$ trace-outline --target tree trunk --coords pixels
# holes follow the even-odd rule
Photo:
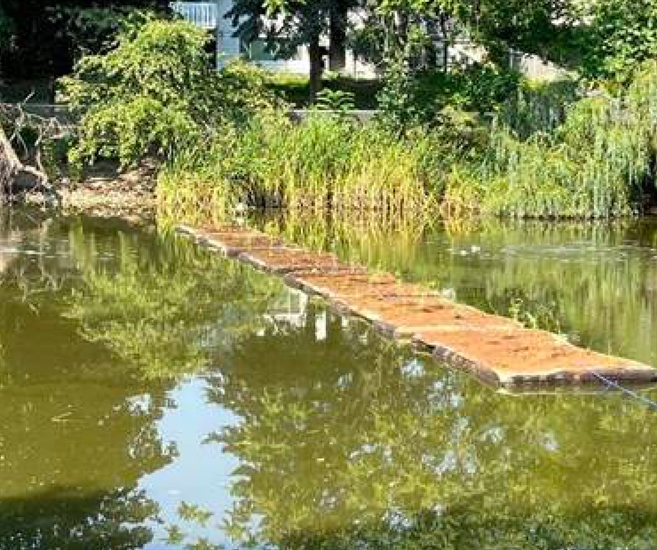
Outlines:
[[[424,58],[425,69],[431,70],[435,70],[438,64],[438,54],[436,46],[436,42],[438,34],[436,19],[429,18],[426,23],[426,28],[429,38],[428,42],[424,50]]]
[[[347,26],[348,10],[344,2],[338,2],[335,9],[331,11],[330,17],[329,36],[329,70],[339,72],[344,71],[346,64],[346,52]]]
[[[310,71],[310,99],[313,104],[315,102],[317,94],[322,88],[323,61],[322,56],[322,49],[320,45],[320,39],[319,34],[317,34],[311,38],[309,45]]]
[[[47,182],[47,176],[41,172],[33,168],[25,166],[21,163],[3,129],[0,126],[0,203],[6,201],[13,190],[27,190],[36,188]]]
[[[21,165],[2,127],[0,127],[0,203],[5,202],[8,196],[10,188],[16,174],[20,169]]]

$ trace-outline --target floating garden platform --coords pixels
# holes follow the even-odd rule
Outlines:
[[[597,383],[602,379],[619,383],[647,383],[657,381],[657,369],[635,361],[606,355],[570,344],[558,335],[546,331],[530,329],[511,319],[483,312],[475,308],[448,300],[435,291],[419,285],[403,282],[389,274],[369,273],[365,267],[342,262],[333,254],[313,252],[294,246],[260,232],[237,226],[226,226],[208,229],[179,226],[178,230],[230,258],[236,258],[260,270],[281,276],[287,285],[321,297],[338,311],[365,319],[380,331],[394,338],[411,342],[440,362],[469,371],[488,383],[509,388],[521,386]]]

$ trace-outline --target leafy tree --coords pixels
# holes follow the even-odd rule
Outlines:
[[[74,77],[62,79],[64,95],[74,106],[87,108],[81,123],[79,145],[72,151],[72,160],[77,163],[93,161],[97,155],[109,158],[117,157],[125,167],[150,154],[168,157],[180,144],[181,140],[198,138],[202,130],[201,125],[213,107],[206,91],[212,89],[212,70],[203,51],[209,36],[189,23],[152,21],[135,33],[127,32],[120,37],[117,48],[104,55],[85,56],[79,64]]]
[[[476,2],[469,0],[453,2],[455,6],[453,14],[462,22],[470,36],[477,42],[487,48],[491,60],[504,65],[511,50],[517,50],[525,53],[538,55],[543,58],[563,63],[572,62],[576,24],[572,11],[572,2],[568,0],[539,0],[532,2],[521,0],[483,0]]]
[[[264,89],[265,82],[258,72],[238,66],[217,74],[204,50],[210,38],[207,33],[187,22],[152,20],[140,27],[126,29],[120,36],[116,48],[103,55],[88,55],[81,60],[73,77],[61,79],[65,98],[75,107],[84,109],[78,143],[71,153],[71,159],[76,166],[92,162],[98,157],[119,159],[123,167],[132,165],[149,156],[167,160],[185,144],[194,143],[216,131],[222,121],[239,118],[252,110],[273,104],[274,100]]]
[[[551,59],[565,57],[564,50],[571,36],[571,30],[574,19],[568,17],[570,2],[566,0],[540,0],[536,2],[526,2],[522,0],[373,0],[367,4],[367,24],[357,34],[356,44],[361,46],[369,57],[383,61],[399,56],[413,40],[418,41],[418,32],[424,33],[424,40],[416,54],[416,61],[421,66],[435,67],[438,60],[445,69],[448,51],[457,37],[466,36],[487,48],[490,59],[503,65],[507,63],[509,50],[516,49],[528,53],[535,53]],[[440,43],[442,51],[434,51],[436,39]]]
[[[348,18],[349,11],[358,4],[358,0],[322,0],[310,2],[303,0],[280,2],[269,0],[236,0],[229,14],[237,28],[237,34],[248,43],[264,34],[268,43],[269,48],[282,57],[289,57],[295,54],[299,47],[307,47],[310,60],[310,91],[312,100],[321,88],[325,52],[329,55],[329,69],[340,70],[345,66],[345,46],[347,38]],[[328,53],[321,45],[322,36],[329,36],[330,42]]]
[[[642,61],[657,58],[657,4],[652,0],[597,0],[585,6],[581,13],[582,18],[591,22],[586,27],[581,40],[583,54],[581,70],[585,76],[594,79],[604,79],[609,78],[624,82],[630,78]]]

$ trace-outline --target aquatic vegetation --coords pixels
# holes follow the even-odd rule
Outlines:
[[[410,130],[401,135],[376,124],[358,124],[344,117],[318,111],[299,124],[273,112],[254,117],[243,129],[228,128],[204,150],[189,149],[168,165],[159,176],[159,198],[164,211],[178,217],[226,215],[249,208],[283,208],[293,211],[376,212],[384,217],[401,213],[431,212],[438,202],[451,217],[477,213],[523,218],[605,218],[629,216],[639,213],[645,203],[656,198],[655,163],[657,136],[657,64],[646,66],[624,92],[617,96],[602,93],[579,100],[572,82],[520,89],[490,124],[454,111],[445,111],[440,127],[432,130]]]
[[[361,125],[343,117],[316,111],[301,123],[295,123],[282,115],[267,115],[254,118],[246,127],[239,130],[228,130],[205,150],[188,152],[166,167],[159,177],[158,195],[163,209],[183,217],[200,213],[211,216],[217,213],[230,213],[239,208],[253,207],[311,211],[375,211],[383,216],[430,209],[440,195],[440,178],[435,165],[436,143],[420,134],[407,139],[400,138],[372,124]]]

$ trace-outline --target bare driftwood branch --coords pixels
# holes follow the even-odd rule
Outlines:
[[[12,192],[29,190],[45,186],[49,181],[42,165],[40,151],[43,140],[59,131],[55,121],[43,119],[29,121],[27,116],[20,106],[13,106],[13,110],[3,105],[1,115],[13,121],[14,133],[9,138],[0,126],[0,202],[5,201]],[[27,145],[22,141],[21,130],[29,124],[38,129],[38,136],[34,145],[36,152],[35,160],[37,167],[28,166],[22,163],[12,145],[12,141],[17,142],[25,149],[26,155],[28,151]]]
[[[21,163],[3,129],[0,126],[0,202],[6,201],[13,190],[23,190],[35,188],[45,184],[47,181],[47,176],[41,171],[32,167],[26,166]]]

